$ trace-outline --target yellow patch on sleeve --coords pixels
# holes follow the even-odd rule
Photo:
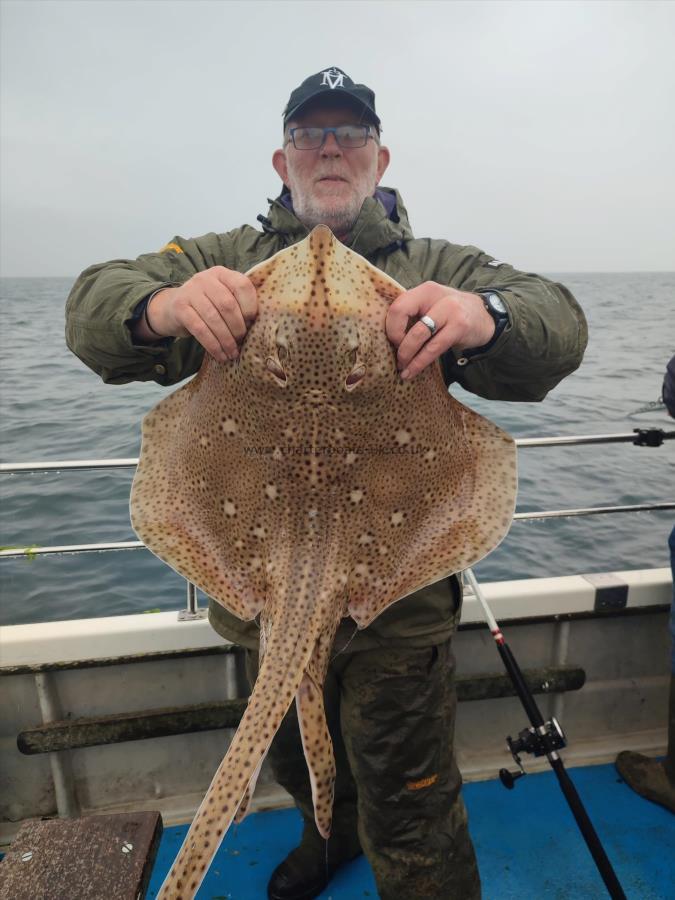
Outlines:
[[[172,251],[178,253],[182,253],[184,252],[182,248],[174,242],[168,242],[165,246],[161,248],[160,253]]]
[[[419,790],[432,785],[438,780],[438,773],[420,780],[406,782],[406,789],[413,791]]]

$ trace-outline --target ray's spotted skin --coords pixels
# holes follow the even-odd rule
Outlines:
[[[337,625],[348,614],[363,629],[392,603],[425,586],[477,562],[502,540],[511,523],[516,491],[515,445],[508,435],[449,396],[437,364],[412,381],[401,381],[384,326],[388,306],[404,289],[336,239],[325,226],[317,226],[305,240],[277,254],[248,273],[257,290],[260,311],[236,362],[217,363],[208,355],[195,379],[159,403],[144,420],[141,456],[131,495],[132,523],[138,535],[154,553],[241,619],[261,618],[261,660],[259,676],[241,722],[159,894],[161,900],[193,898],[230,823],[245,816],[261,764],[287,710],[295,697],[312,789],[317,827],[324,837],[330,832],[335,766],[323,705],[323,685]]]

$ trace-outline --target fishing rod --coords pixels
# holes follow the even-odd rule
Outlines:
[[[514,657],[495,619],[471,568],[463,571],[481,605],[501,658],[530,721],[531,726],[521,731],[516,739],[507,736],[507,744],[518,767],[517,773],[501,769],[498,776],[506,788],[513,789],[516,780],[526,774],[519,755],[524,752],[538,757],[545,755],[554,771],[574,817],[612,900],[627,900],[624,892],[577,791],[557,751],[566,746],[566,738],[556,718],[545,721]]]

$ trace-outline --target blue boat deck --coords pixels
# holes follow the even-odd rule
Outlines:
[[[551,898],[558,900],[604,900],[608,895],[552,771],[521,778],[512,792],[503,788],[499,781],[465,784],[464,795],[481,874],[484,900]],[[675,815],[637,796],[620,779],[612,765],[570,769],[569,771],[629,900],[673,900],[675,896]],[[266,884],[273,869],[298,842],[302,828],[299,815],[294,809],[252,814],[228,833],[197,896],[197,900],[266,900]],[[340,869],[319,900],[357,900],[378,897],[371,869],[363,856]],[[187,825],[165,829],[147,897],[154,899],[186,832]]]

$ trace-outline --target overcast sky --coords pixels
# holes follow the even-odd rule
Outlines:
[[[3,0],[1,8],[1,274],[6,275],[74,275],[91,263],[156,250],[174,235],[193,236],[252,223],[281,187],[269,158],[279,143],[282,110],[291,90],[308,75],[335,64],[374,89],[392,162],[382,182],[401,190],[416,234],[474,244],[517,267],[541,272],[675,270],[675,2],[426,2],[353,2],[326,0],[256,2],[108,0]]]

